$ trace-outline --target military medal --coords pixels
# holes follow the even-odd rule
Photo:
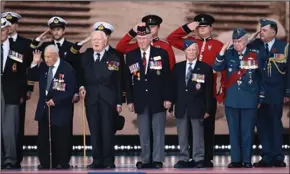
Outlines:
[[[250,84],[248,85],[251,85],[253,81],[251,78],[248,83]]]
[[[15,72],[17,72],[17,64],[15,62],[12,67],[12,71]]]
[[[200,83],[197,83],[196,85],[196,89],[199,90],[201,87]]]
[[[137,78],[140,82],[140,72],[137,72]]]
[[[237,81],[238,85],[239,85],[243,82],[240,80]]]

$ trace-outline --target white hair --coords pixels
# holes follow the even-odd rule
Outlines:
[[[197,51],[197,55],[198,55],[200,51],[199,48],[198,44],[196,43],[191,44],[194,45],[195,45]],[[185,51],[187,49],[186,47]]]
[[[103,39],[107,41],[108,40],[108,36],[102,31],[98,31],[100,30],[97,31],[93,31],[91,34],[92,37],[94,33],[95,34],[98,33],[101,34],[102,38]]]
[[[49,45],[46,47],[44,52],[46,52],[48,50],[54,53],[59,53],[59,51],[58,47],[52,44],[50,45]]]

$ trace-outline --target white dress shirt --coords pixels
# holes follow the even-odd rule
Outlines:
[[[100,60],[98,61],[101,61],[103,57],[103,55],[104,55],[106,50],[104,49],[103,51],[99,52],[94,51],[94,60],[95,62],[98,58],[98,54],[97,56],[98,52],[100,55]]]
[[[63,37],[62,39],[58,41],[56,40],[54,40],[55,45],[57,46],[57,42],[58,44],[59,42],[61,47],[63,44],[65,39]]]
[[[148,66],[149,66],[148,63],[149,63],[150,51],[151,47],[150,46],[146,49],[148,50],[142,51],[144,50],[140,49],[141,53],[141,58],[143,62],[143,52],[147,53],[146,54],[145,56],[146,58],[146,68],[145,66],[146,70],[145,68],[145,74],[147,74]]]
[[[17,41],[18,33],[16,33],[12,36],[9,37],[12,38],[15,43],[16,39]]]
[[[7,40],[3,42],[3,66],[2,64],[3,71],[4,73],[6,63],[7,61],[10,48],[10,44],[9,39],[5,39]]]
[[[275,42],[275,38],[271,41],[266,43],[268,43],[268,48],[269,50],[268,51],[270,52],[272,48],[272,46],[273,46]],[[264,48],[265,46],[266,42],[265,44],[264,42]]]

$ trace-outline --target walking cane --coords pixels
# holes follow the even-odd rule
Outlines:
[[[84,97],[82,100],[82,119],[83,135],[83,143],[84,149],[83,154],[84,152],[83,156],[84,155],[83,157],[84,167],[86,167],[86,132],[85,117],[85,110]]]
[[[50,111],[50,107],[48,104],[48,115],[49,129],[49,148],[50,156],[49,154],[50,160],[50,169],[52,169],[52,151],[51,136],[51,118],[50,113],[51,115]]]

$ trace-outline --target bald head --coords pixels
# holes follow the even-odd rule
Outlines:
[[[93,33],[92,31],[91,37],[91,41],[92,47],[94,51],[99,52],[103,51],[107,45],[108,41],[108,38],[106,34],[102,31],[94,31]]]
[[[45,48],[44,53],[44,58],[47,65],[48,66],[53,66],[55,63],[59,58],[59,48],[58,50],[57,46],[53,45],[49,45]]]

